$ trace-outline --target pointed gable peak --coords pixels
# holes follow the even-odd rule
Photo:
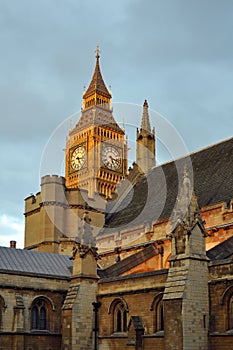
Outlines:
[[[145,100],[143,106],[143,112],[141,124],[141,129],[146,131],[151,132],[151,127],[149,117],[148,108],[148,104],[147,100]]]
[[[89,86],[83,96],[83,99],[86,99],[92,95],[96,94],[101,95],[106,98],[109,99],[111,98],[111,95],[108,90],[105,84],[102,76],[99,62],[100,54],[99,46],[97,44],[96,53],[96,62],[95,69],[93,74],[92,79],[89,85]]]

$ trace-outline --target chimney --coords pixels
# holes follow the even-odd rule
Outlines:
[[[11,248],[15,249],[16,248],[16,244],[17,242],[13,240],[11,240],[10,243],[10,248]]]

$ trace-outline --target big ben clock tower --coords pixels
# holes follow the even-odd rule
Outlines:
[[[88,196],[92,198],[97,192],[106,198],[110,198],[115,190],[118,182],[125,177],[127,170],[127,145],[125,141],[125,134],[123,129],[119,127],[113,116],[111,105],[111,95],[106,86],[102,77],[99,61],[99,49],[97,45],[96,54],[96,63],[93,76],[89,86],[83,96],[83,103],[81,116],[74,128],[70,131],[66,146],[66,186],[69,188],[80,188],[88,191]]]

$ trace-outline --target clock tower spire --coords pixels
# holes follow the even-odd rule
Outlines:
[[[88,87],[83,96],[83,110],[92,106],[99,105],[109,109],[111,108],[110,103],[111,99],[111,95],[106,86],[102,77],[100,66],[99,62],[100,54],[99,46],[97,44],[96,53],[96,63],[94,73],[91,81]]]
[[[90,83],[83,95],[83,103],[81,116],[74,128],[70,131],[66,146],[66,186],[70,188],[80,188],[88,191],[88,196],[93,198],[95,193],[99,193],[106,198],[111,198],[113,192],[114,192],[119,181],[125,177],[127,170],[127,147],[124,136],[125,136],[124,130],[118,125],[113,115],[111,104],[111,95],[106,86],[103,79],[100,67],[100,51],[97,45],[96,52],[96,60],[94,72]]]

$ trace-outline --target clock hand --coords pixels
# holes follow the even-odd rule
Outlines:
[[[109,157],[111,161],[111,165],[112,164],[114,160],[112,156],[110,155]]]
[[[118,164],[119,163],[119,159],[111,157],[113,162]]]
[[[119,166],[120,162],[119,163],[119,159],[114,158],[110,155],[109,157],[111,161],[110,163],[109,161],[109,164],[115,166],[113,165],[118,166]]]

